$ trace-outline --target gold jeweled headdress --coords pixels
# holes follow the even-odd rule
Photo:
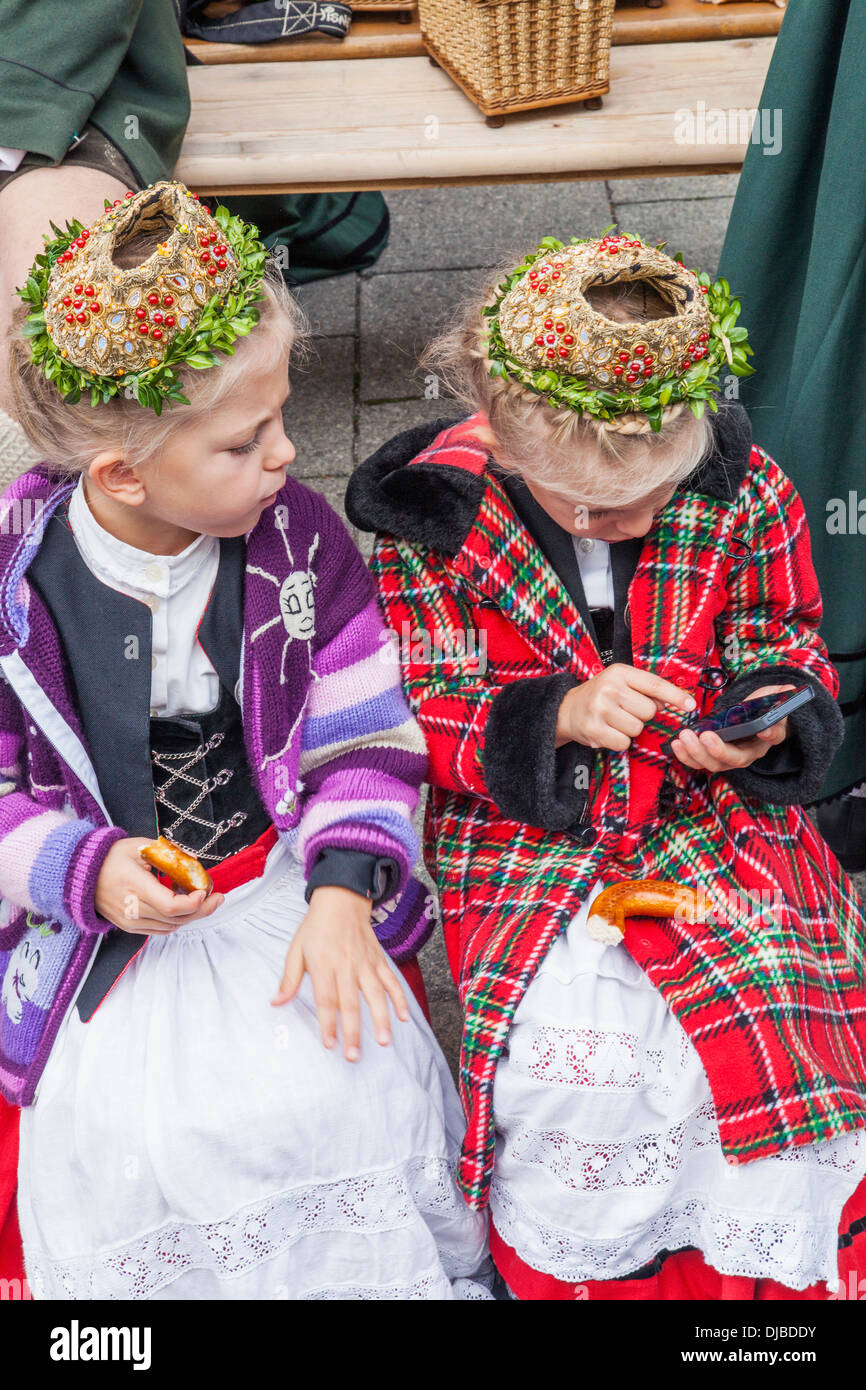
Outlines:
[[[724,367],[737,377],[752,374],[746,328],[736,327],[741,305],[731,298],[728,283],[685,268],[680,261],[630,235],[607,235],[595,240],[573,239],[569,246],[549,236],[500,285],[494,301],[484,309],[487,350],[493,375],[511,378],[543,396],[551,405],[609,420],[628,411],[645,414],[654,430],[659,430],[666,405],[683,401],[699,416],[708,404],[714,410]],[[615,322],[594,309],[585,296],[589,288],[642,281],[670,306],[670,315],[646,322]]]
[[[160,414],[164,400],[187,403],[178,376],[180,367],[206,368],[218,363],[217,352],[233,353],[235,339],[248,333],[257,321],[266,253],[255,228],[232,216],[225,207],[217,207],[214,214],[179,182],[161,182],[114,202],[88,229],[72,221],[64,234],[52,223],[55,236],[38,255],[19,296],[33,306],[24,331],[31,340],[31,358],[71,404],[89,389],[93,406],[123,391]],[[140,264],[122,269],[113,259],[122,246],[141,234],[159,238],[155,250]]]

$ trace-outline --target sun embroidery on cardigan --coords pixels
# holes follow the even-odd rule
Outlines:
[[[315,612],[314,589],[317,578],[311,566],[319,544],[319,534],[317,531],[310,545],[305,570],[293,569],[281,582],[278,577],[256,566],[247,566],[247,572],[261,576],[279,588],[279,613],[258,628],[250,638],[251,645],[261,636],[282,620],[287,634],[283,647],[280,671],[280,684],[285,684],[285,660],[291,642],[297,640],[310,644],[315,634]],[[287,507],[278,505],[274,510],[274,523],[282,538],[289,564],[294,566],[295,562],[286,533]]]
[[[296,641],[304,642],[307,654],[307,682],[305,698],[284,744],[280,750],[264,757],[261,766],[263,772],[268,763],[280,759],[286,754],[305,715],[311,685],[318,677],[312,663],[312,640],[315,634],[315,602],[314,593],[317,577],[312,567],[320,539],[318,530],[309,545],[305,570],[294,568],[296,564],[286,532],[288,508],[279,504],[274,510],[274,524],[281,536],[291,572],[283,579],[257,566],[247,565],[247,573],[257,575],[271,582],[279,591],[279,613],[255,629],[250,638],[250,646],[282,620],[287,635],[283,643],[280,665],[280,685],[286,684],[286,659],[291,644]],[[291,789],[284,789],[276,806],[276,814],[292,813],[297,803],[297,797]]]

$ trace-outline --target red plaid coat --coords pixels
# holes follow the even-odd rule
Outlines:
[[[406,692],[427,738],[431,767],[424,857],[438,887],[448,953],[466,1016],[459,1077],[468,1123],[458,1178],[469,1203],[480,1208],[487,1200],[494,1156],[492,1097],[495,1070],[515,1009],[541,960],[596,878],[667,878],[704,890],[711,908],[702,924],[644,917],[630,920],[624,944],[659,990],[700,1053],[713,1091],[724,1151],[743,1162],[866,1124],[866,999],[863,971],[864,919],[855,888],[798,803],[804,788],[816,796],[825,768],[766,786],[757,768],[728,775],[693,772],[660,751],[684,717],[668,708],[623,753],[585,749],[590,778],[583,819],[555,830],[513,814],[522,791],[502,784],[503,752],[511,748],[518,782],[535,743],[553,740],[549,716],[566,688],[604,669],[589,633],[560,581],[517,516],[482,447],[465,439],[466,425],[431,435],[422,429],[398,438],[362,466],[350,484],[346,507],[353,522],[379,531],[372,561],[383,611],[401,641]],[[702,714],[718,697],[700,683],[706,670],[724,671],[728,705],[764,684],[811,683],[818,697],[789,720],[809,763],[824,728],[842,726],[834,700],[839,682],[817,631],[821,609],[803,506],[791,482],[765,453],[747,442],[738,474],[716,462],[714,480],[686,479],[648,533],[628,593],[633,663],[691,690]],[[533,728],[533,703],[514,703],[512,723],[501,713],[520,680],[548,711]],[[461,656],[459,634],[486,642],[486,670]],[[595,844],[579,831],[587,824],[595,830]]]

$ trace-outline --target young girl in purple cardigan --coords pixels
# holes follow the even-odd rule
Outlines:
[[[465,1206],[450,1177],[463,1124],[441,1051],[393,963],[413,956],[429,929],[430,901],[410,872],[417,848],[410,820],[426,765],[424,742],[404,700],[367,569],[341,522],[320,496],[285,475],[296,454],[282,427],[289,350],[300,333],[297,312],[250,230],[220,209],[215,220],[182,185],[156,185],[48,246],[23,292],[32,311],[11,349],[18,416],[47,461],[17,480],[0,502],[0,1086],[22,1108],[18,1208],[28,1277],[37,1298],[440,1298],[489,1296],[471,1277],[485,1257],[484,1221]],[[145,865],[138,850],[159,832],[198,857],[215,881],[212,894],[174,892]]]

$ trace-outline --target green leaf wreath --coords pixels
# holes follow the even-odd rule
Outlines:
[[[736,325],[742,308],[739,300],[731,297],[730,285],[723,279],[712,280],[708,274],[696,272],[699,284],[707,289],[705,300],[711,322],[707,356],[684,373],[666,370],[646,379],[640,390],[590,388],[582,377],[549,370],[527,368],[509,352],[502,335],[498,316],[503,299],[539,258],[565,249],[565,243],[550,236],[499,284],[495,303],[482,310],[488,320],[487,333],[490,375],[513,378],[540,394],[556,409],[564,407],[602,419],[612,419],[628,411],[645,413],[655,433],[661,429],[664,408],[671,403],[684,402],[699,419],[708,405],[715,412],[722,368],[742,378],[755,371],[747,359],[753,355],[746,328]],[[570,245],[583,245],[593,239],[572,237]],[[633,233],[624,233],[628,240],[642,240]],[[662,251],[666,243],[659,243],[655,248]],[[672,257],[682,265],[681,254]]]
[[[89,390],[92,407],[108,401],[122,391],[132,391],[139,403],[161,415],[163,403],[190,403],[180,388],[179,369],[186,367],[202,370],[218,363],[217,353],[234,354],[236,339],[247,335],[259,320],[258,304],[263,297],[261,285],[268,253],[258,236],[258,228],[232,215],[224,205],[217,206],[213,215],[238,262],[239,273],[226,297],[212,296],[195,322],[174,336],[157,366],[122,376],[98,375],[77,367],[64,357],[47,330],[44,312],[50,276],[56,262],[85,228],[76,220],[66,223],[66,232],[50,223],[55,236],[36,257],[25,285],[16,290],[20,298],[35,307],[27,316],[23,332],[31,341],[31,359],[71,405],[77,402]]]

